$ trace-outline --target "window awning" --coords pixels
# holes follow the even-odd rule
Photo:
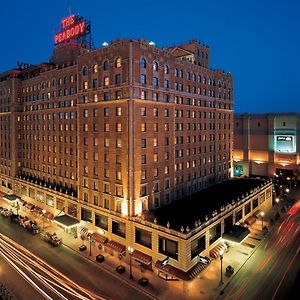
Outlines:
[[[35,206],[32,204],[28,202],[25,204],[25,207],[30,210],[33,210]]]
[[[219,244],[215,246],[215,247],[210,250],[209,254],[212,258],[216,258],[215,259],[219,257],[221,253],[225,251],[227,248],[227,246],[223,243],[219,243]]]
[[[158,260],[155,264],[155,267],[165,274],[170,275],[175,278],[180,280],[187,281],[191,280],[197,276],[203,269],[207,267],[208,264],[204,264],[200,262],[199,262],[189,270],[190,271],[185,272],[169,264],[164,265],[163,267],[162,262],[163,261]]]
[[[41,208],[37,206],[35,206],[33,210],[33,212],[39,215],[42,215],[43,213],[43,212],[42,208]]]
[[[117,242],[113,241],[109,241],[109,242],[105,244],[105,247],[107,247],[121,254],[124,254],[126,250],[126,247],[123,245]]]
[[[15,195],[9,195],[7,194],[3,196],[3,199],[10,203],[13,203],[18,201],[19,199],[19,197]]]
[[[94,232],[93,234],[92,232],[91,239],[95,242],[99,242],[97,243],[103,244],[107,242],[108,240],[108,238],[103,236],[99,234]]]
[[[152,257],[148,255],[143,253],[143,252],[136,250],[135,249],[132,253],[132,258],[133,256],[135,260],[141,263],[146,265],[150,265],[152,262]]]
[[[246,219],[245,219],[244,223],[248,225],[251,225],[256,222],[256,218],[254,216],[250,216]]]
[[[60,225],[66,228],[68,228],[76,226],[79,224],[79,221],[76,219],[70,216],[66,215],[62,215],[60,216],[54,217],[54,222],[55,222]]]
[[[239,243],[239,244],[243,242],[249,235],[250,234],[250,230],[248,228],[238,225],[234,225],[233,227],[228,230],[224,232],[222,238],[230,242]]]
[[[256,218],[258,218],[261,214],[262,211],[258,209],[258,210],[253,213],[253,216]]]
[[[43,216],[48,219],[51,220],[54,218],[54,214],[50,212],[48,212],[48,211],[44,213]]]

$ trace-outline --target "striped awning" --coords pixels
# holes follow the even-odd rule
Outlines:
[[[77,233],[81,238],[86,239],[88,237],[89,233],[89,229],[85,227],[78,227],[77,229]]]
[[[105,247],[109,248],[121,254],[124,254],[126,250],[126,247],[123,245],[117,242],[113,241],[109,241],[109,242],[105,244]]]
[[[209,254],[212,258],[216,258],[215,259],[219,257],[221,253],[224,253],[227,248],[227,246],[223,243],[219,243],[219,244],[215,246],[215,247],[210,250]]]
[[[99,234],[94,232],[93,234],[92,232],[91,239],[95,242],[99,242],[97,243],[103,244],[107,242],[108,240],[108,238],[103,236]]]
[[[150,265],[152,262],[152,257],[148,255],[143,253],[143,252],[136,250],[135,249],[132,253],[132,258],[133,256],[135,260],[146,265]]]

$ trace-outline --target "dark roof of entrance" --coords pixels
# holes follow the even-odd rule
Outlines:
[[[213,211],[216,210],[219,212],[221,206],[225,206],[234,199],[236,201],[237,197],[241,198],[242,194],[250,193],[250,190],[260,186],[262,183],[266,183],[267,181],[262,179],[246,178],[233,178],[220,184],[215,185],[206,189],[180,199],[173,202],[168,205],[159,208],[145,213],[144,218],[149,221],[153,222],[155,217],[158,225],[166,226],[169,221],[170,225],[170,229],[179,231],[182,225],[185,229],[187,225],[191,230],[195,227],[194,222],[200,220],[203,224],[205,221],[205,216],[211,217]]]
[[[248,228],[238,225],[234,225],[223,233],[222,238],[225,240],[237,243],[241,243],[250,233],[250,231]]]
[[[54,222],[55,221],[60,224],[66,227],[73,226],[80,223],[79,222],[77,219],[76,219],[70,216],[66,215],[61,215],[63,216],[58,216],[54,218]]]

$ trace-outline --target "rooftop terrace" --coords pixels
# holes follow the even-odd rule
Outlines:
[[[233,178],[227,181],[208,188],[173,202],[170,204],[149,212],[145,214],[144,218],[149,221],[153,222],[155,218],[158,225],[166,226],[169,221],[169,228],[179,231],[182,225],[185,229],[188,225],[190,229],[195,228],[195,221],[200,221],[204,224],[206,216],[211,217],[214,211],[220,212],[221,207],[231,203],[234,199],[236,203],[238,196],[241,200],[242,195],[246,196],[246,192],[250,195],[250,190],[260,187],[267,182],[265,179],[243,178]]]

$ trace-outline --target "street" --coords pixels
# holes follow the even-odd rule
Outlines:
[[[23,277],[23,283],[19,273],[12,269],[11,267],[7,268],[7,261],[1,261],[1,278],[5,278],[5,286],[14,293],[18,299],[30,299],[47,298],[46,294],[41,296],[42,291],[34,290],[28,284],[29,280],[34,280],[39,287],[46,286],[43,290],[50,295],[52,299],[78,299],[115,299],[151,299],[147,295],[125,283],[124,281],[100,268],[96,264],[85,259],[73,251],[63,245],[59,247],[54,248],[44,241],[38,236],[33,235],[16,224],[11,223],[9,219],[0,215],[0,232],[5,235],[14,240],[16,243],[7,242],[4,236],[1,235],[0,244],[0,251],[1,257],[7,257],[12,261],[20,260],[20,257],[16,257],[16,248],[18,248],[23,270],[27,268],[26,274],[28,278]],[[26,249],[20,249],[16,242],[24,246]],[[41,294],[39,297],[33,296],[37,293]],[[46,262],[38,262],[39,258]],[[8,276],[6,269],[12,275]],[[39,272],[35,276],[34,272]],[[51,286],[48,285],[51,280]],[[12,246],[7,245],[12,244]]]
[[[267,235],[254,253],[239,271],[235,275],[226,287],[220,292],[220,296],[216,299],[265,299],[267,300],[291,299],[287,297],[297,276],[298,271],[300,267],[300,261],[299,257],[300,253],[300,200],[289,210],[285,220]],[[299,289],[298,295],[294,295],[294,299],[299,299]]]

